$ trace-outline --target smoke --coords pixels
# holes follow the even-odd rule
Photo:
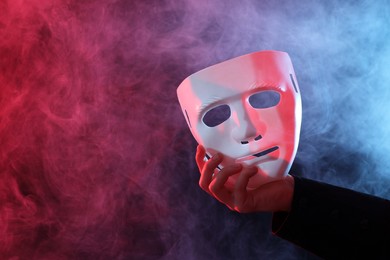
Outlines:
[[[6,259],[245,259],[317,259],[305,251],[270,235],[270,214],[241,215],[231,212],[198,188],[198,173],[194,162],[195,142],[189,132],[176,99],[176,88],[184,78],[195,71],[230,58],[257,50],[270,49],[287,51],[292,59],[303,97],[303,119],[301,139],[294,169],[299,175],[389,198],[388,145],[390,78],[387,70],[390,58],[389,26],[390,6],[386,1],[267,1],[165,1],[95,0],[82,1],[2,0],[0,5],[0,147],[0,254]]]

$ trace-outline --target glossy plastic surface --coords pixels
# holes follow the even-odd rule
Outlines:
[[[206,148],[207,153],[211,156],[217,152],[224,154],[225,158],[220,167],[226,166],[235,162],[258,167],[258,174],[251,178],[248,188],[253,188],[286,175],[290,168],[295,157],[299,141],[302,112],[300,92],[292,64],[287,53],[276,51],[260,51],[232,59],[212,66],[195,73],[185,79],[177,89],[178,98],[184,115],[191,131],[197,142]],[[233,178],[229,182],[235,182]]]

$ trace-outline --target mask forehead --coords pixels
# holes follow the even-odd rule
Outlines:
[[[178,98],[182,108],[185,108],[186,118],[192,120],[199,120],[201,113],[211,105],[230,98],[241,95],[254,89],[258,89],[270,87],[277,88],[281,91],[294,91],[292,88],[297,86],[291,84],[291,79],[295,78],[295,76],[291,61],[287,53],[276,51],[262,51],[249,54],[232,59],[212,66],[193,74],[184,80],[177,89]]]

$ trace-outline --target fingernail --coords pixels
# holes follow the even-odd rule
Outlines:
[[[220,158],[220,153],[219,155],[218,153],[214,155],[213,158],[215,160],[221,159]]]

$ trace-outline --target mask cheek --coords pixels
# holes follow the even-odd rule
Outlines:
[[[206,149],[208,148],[212,148],[219,151],[219,147],[221,142],[226,139],[225,133],[221,127],[219,126],[214,127],[210,127],[206,126],[203,122],[198,122],[198,123],[194,131],[194,135],[199,144],[203,145]]]
[[[236,150],[236,143],[232,139],[231,134],[231,130],[229,124],[224,124],[214,127],[208,127],[204,125],[199,125],[196,129],[197,133],[196,138],[199,144],[203,145],[205,148],[207,153],[211,156],[218,152],[224,154],[224,159],[223,163],[224,166],[232,164],[235,162],[234,156],[232,156]]]
[[[288,162],[292,162],[292,161],[294,154],[294,143],[290,141],[291,142],[286,142],[281,145],[281,153],[280,158]]]

